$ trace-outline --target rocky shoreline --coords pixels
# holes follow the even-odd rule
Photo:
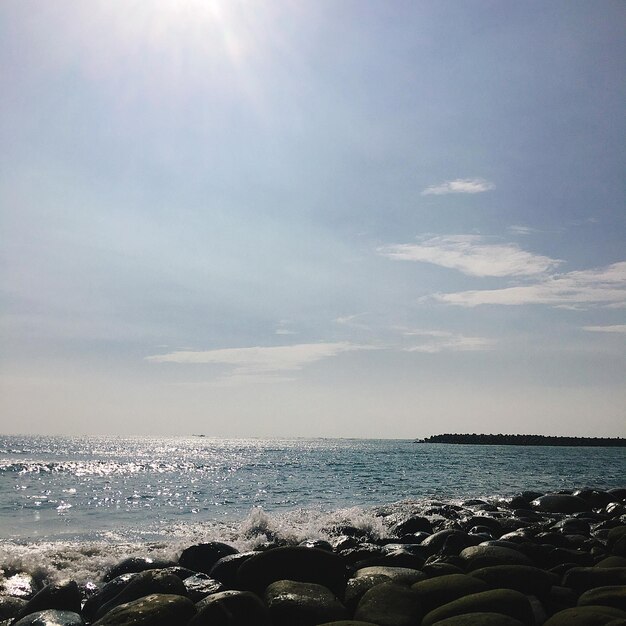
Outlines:
[[[240,552],[227,543],[215,541],[188,546],[175,561],[159,561],[139,553],[102,573],[101,579],[79,584],[75,581],[53,582],[0,563],[0,626],[303,626],[407,626],[456,625],[515,626],[626,625],[626,488],[603,491],[589,489],[548,494],[528,491],[508,499],[429,503],[403,515],[380,508],[384,536],[376,536],[352,525],[341,525],[328,529],[328,539],[313,538],[294,546],[278,540],[266,542],[252,551]]]

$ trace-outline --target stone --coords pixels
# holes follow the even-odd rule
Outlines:
[[[552,525],[551,529],[563,533],[561,534],[570,535],[581,534],[588,537],[590,533],[590,525],[587,520],[578,518],[566,518],[559,521]]]
[[[563,577],[562,585],[573,589],[579,594],[593,588],[605,586],[626,585],[626,568],[621,567],[615,568],[575,567],[568,570]]]
[[[103,578],[104,582],[108,582],[123,574],[132,573],[137,573],[153,569],[161,569],[177,565],[173,562],[155,559],[148,557],[130,557],[122,561],[110,569]]]
[[[149,570],[136,574],[120,591],[117,595],[107,602],[100,605],[95,616],[97,620],[113,609],[118,606],[154,594],[167,594],[179,596],[186,596],[186,590],[183,582],[175,575],[166,573],[160,570]]]
[[[331,591],[325,587],[314,583],[305,583],[286,580],[271,583],[265,591],[264,598],[270,614],[271,621],[273,626],[291,626],[295,624],[302,626],[314,626],[321,622],[348,618],[348,613],[345,607]]]
[[[607,586],[599,587],[586,591],[579,597],[578,604],[580,606],[597,605],[614,607],[621,610],[626,611],[626,585],[618,585],[614,586]]]
[[[480,579],[464,574],[451,574],[437,577],[415,583],[412,588],[418,592],[420,600],[424,613],[428,613],[437,608],[464,596],[489,590],[489,585]]]
[[[315,548],[332,552],[333,548],[329,541],[319,539],[308,539],[300,542],[300,546],[308,548]]]
[[[102,605],[116,597],[130,581],[140,573],[127,573],[119,576],[106,583],[98,592],[87,600],[83,607],[82,613],[88,622],[94,621],[96,613]]]
[[[623,537],[626,536],[626,526],[620,525],[609,530],[607,538],[607,544],[608,548],[612,551],[617,542]]]
[[[433,533],[421,532],[414,532],[416,533],[405,534],[400,536],[399,541],[406,544],[420,544],[428,537]]]
[[[13,623],[13,626],[83,626],[85,623],[81,616],[76,612],[51,609],[34,612]]]
[[[185,580],[185,579],[195,575],[197,572],[194,571],[187,568],[177,565],[160,569],[159,571],[177,576],[181,580]]]
[[[563,513],[568,514],[587,511],[590,507],[585,500],[577,496],[565,494],[546,494],[535,499],[531,502],[531,506],[537,511],[551,513]]]
[[[551,616],[544,624],[544,626],[602,626],[608,624],[614,620],[621,618],[626,618],[626,613],[617,609],[611,607],[597,606],[585,606],[565,609]]]
[[[236,589],[238,580],[237,576],[239,568],[243,562],[260,553],[255,551],[247,551],[249,552],[238,553],[222,557],[214,564],[209,573],[210,577],[223,583],[228,589]]]
[[[356,565],[357,563],[372,562],[382,557],[385,553],[383,547],[373,544],[361,544],[356,547],[343,550],[338,553],[347,565]]]
[[[372,566],[359,569],[355,574],[355,578],[366,576],[373,576],[380,575],[385,577],[392,582],[400,584],[411,585],[419,581],[426,579],[426,575],[420,570],[409,568],[386,566]]]
[[[509,616],[496,613],[479,612],[451,617],[437,622],[437,626],[525,626],[522,622]]]
[[[18,613],[28,604],[26,599],[9,596],[0,596],[0,620],[11,618],[15,618]]]
[[[544,545],[548,545],[552,546],[556,548],[570,548],[571,544],[568,537],[559,532],[551,531],[546,532],[542,532],[537,534],[534,539],[538,542]]]
[[[492,535],[500,537],[499,536],[503,534],[502,526],[499,520],[492,517],[484,516],[473,516],[463,522],[464,529],[469,530],[475,527],[483,527],[488,529]]]
[[[329,588],[337,597],[342,597],[344,592],[347,580],[347,572],[345,564],[339,556],[322,550],[300,547],[279,547],[257,554],[243,563],[238,569],[238,581],[242,589],[252,591],[262,595],[268,585],[279,580],[287,580],[316,583]]]
[[[418,623],[422,615],[419,594],[413,589],[390,582],[377,585],[366,592],[359,602],[353,619],[374,623],[380,626],[413,626]]]
[[[615,502],[611,502],[605,507],[604,512],[608,515],[613,518],[621,518],[626,512],[626,507],[621,503]]]
[[[498,565],[475,570],[471,572],[471,576],[481,580],[493,589],[500,588],[512,589],[528,595],[535,595],[539,597],[545,597],[553,586],[559,583],[559,576],[532,566],[522,565]]]
[[[465,573],[463,569],[453,564],[447,562],[440,561],[427,564],[421,570],[430,578],[453,574],[461,574]]]
[[[176,595],[166,594],[154,594],[117,606],[100,619],[94,622],[93,626],[186,626],[189,621],[196,613],[196,607],[188,598]]]
[[[352,549],[359,545],[359,540],[351,536],[343,535],[333,539],[331,545],[333,546],[333,550],[337,553],[339,553],[345,550]]]
[[[414,569],[418,570],[422,568],[425,562],[425,557],[412,550],[404,548],[401,548],[386,552],[380,556],[371,560],[372,565],[386,566],[407,569]],[[416,546],[418,549],[422,546]]]
[[[190,546],[184,550],[179,558],[179,564],[196,572],[201,572],[210,574],[212,568],[219,559],[226,556],[234,554],[238,552],[235,548],[225,543],[215,541],[213,542],[203,543]]]
[[[428,613],[422,621],[423,626],[430,626],[444,619],[471,613],[499,613],[517,619],[526,625],[534,622],[532,608],[526,596],[516,591],[507,589],[497,589],[468,595],[441,606]]]
[[[225,590],[224,586],[221,582],[216,580],[205,574],[200,573],[182,580],[187,595],[193,602],[197,602],[209,595]]]
[[[368,574],[353,577],[348,580],[343,599],[344,604],[350,613],[354,613],[359,602],[365,593],[370,589],[377,585],[391,581],[387,576],[380,574]]]
[[[270,619],[268,610],[259,597],[251,592],[244,591],[230,590],[211,595],[206,597],[196,605],[199,613],[189,622],[189,626],[252,626],[270,626]]]
[[[433,528],[431,523],[427,518],[419,516],[413,516],[402,521],[394,525],[390,528],[390,534],[400,537],[403,535],[412,534],[418,532],[425,532],[431,534],[433,533]]]
[[[572,495],[582,498],[588,503],[589,508],[601,508],[615,500],[615,497],[610,493],[603,491],[585,489],[574,491]]]
[[[488,546],[479,545],[466,548],[460,553],[460,557],[466,565],[468,571],[496,565],[533,565],[529,558],[517,550],[505,547],[488,545]]]
[[[615,567],[626,567],[626,557],[615,556],[613,555],[604,558],[596,563],[594,567],[606,568]]]
[[[80,613],[81,609],[81,595],[77,584],[74,580],[61,584],[51,584],[44,587],[34,596],[33,596],[16,616],[15,619],[20,619],[30,614],[47,610],[56,610],[76,613]]]
[[[567,608],[575,607],[577,603],[578,597],[574,590],[567,587],[563,587],[559,585],[554,585],[550,590],[549,596],[543,599],[544,604],[550,615],[556,613]]]
[[[588,552],[579,550],[559,548],[554,548],[548,555],[547,565],[550,567],[554,567],[561,564],[568,563],[582,567],[590,567],[594,564],[593,557]]]
[[[420,545],[429,549],[432,555],[433,554],[440,552],[443,548],[446,542],[450,537],[454,537],[456,542],[463,547],[474,545],[476,542],[471,539],[465,532],[454,529],[446,529],[436,532],[424,540]]]
[[[318,626],[378,626],[370,622],[366,622],[353,620],[338,620],[340,621],[327,622]]]

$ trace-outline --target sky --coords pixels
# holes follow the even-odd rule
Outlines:
[[[626,4],[621,1],[404,0],[4,0],[0,14],[0,432],[33,434],[176,435],[201,434],[219,437],[419,437],[448,432],[525,433],[588,436],[626,436],[626,216],[625,203]]]

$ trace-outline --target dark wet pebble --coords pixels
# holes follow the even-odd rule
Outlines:
[[[132,573],[137,573],[149,570],[166,568],[177,564],[171,561],[166,561],[149,557],[131,557],[122,561],[110,569],[104,576],[104,581],[108,582],[123,574]]]
[[[75,612],[51,609],[36,612],[29,614],[13,624],[13,626],[82,626],[86,623],[79,614]]]
[[[184,550],[179,558],[179,565],[194,571],[210,574],[212,568],[219,559],[226,556],[235,554],[239,551],[227,544],[220,542],[214,541],[212,542],[197,544],[189,547]]]

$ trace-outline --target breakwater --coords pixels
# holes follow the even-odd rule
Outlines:
[[[583,447],[626,447],[626,438],[582,437],[561,436],[527,435],[516,434],[512,435],[504,434],[458,434],[446,434],[434,435],[424,439],[416,440],[416,443],[450,444],[497,445],[542,446]]]

